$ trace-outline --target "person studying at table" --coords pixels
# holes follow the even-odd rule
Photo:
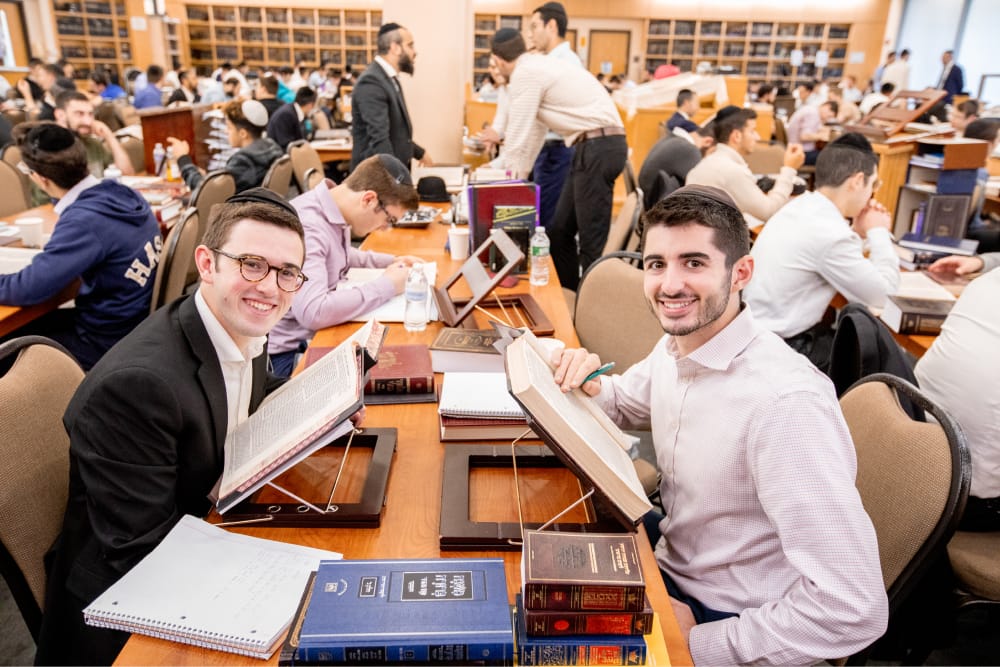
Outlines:
[[[271,165],[284,154],[284,150],[272,139],[262,136],[268,122],[268,112],[262,103],[255,100],[238,101],[234,100],[227,103],[223,108],[230,145],[238,149],[227,161],[225,169],[233,175],[237,192],[260,186]],[[185,183],[193,192],[206,176],[191,160],[189,143],[169,136],[168,141],[176,157]]]
[[[764,327],[778,334],[794,349],[805,355],[822,370],[826,370],[833,339],[832,323],[823,319],[829,303],[838,292],[849,301],[881,308],[889,295],[897,291],[900,280],[899,263],[890,229],[893,222],[885,208],[873,198],[878,186],[878,158],[867,139],[856,133],[847,133],[826,146],[817,158],[815,178],[816,191],[805,193],[782,207],[764,227],[753,247],[756,270],[754,281],[747,287],[745,297]]]
[[[69,495],[62,531],[47,556],[46,596],[36,664],[111,664],[129,637],[128,633],[86,626],[81,611],[154,549],[183,515],[204,516],[211,507],[207,496],[223,472],[225,435],[257,409],[264,397],[282,383],[267,372],[266,335],[288,309],[294,294],[307,279],[300,269],[304,256],[303,231],[295,210],[279,196],[260,187],[237,194],[215,209],[205,237],[194,253],[201,282],[197,291],[158,310],[115,347],[87,375],[68,406],[64,421],[71,442]]]
[[[888,608],[875,532],[855,486],[857,463],[853,444],[831,382],[806,360],[755,321],[752,309],[740,301],[741,290],[752,282],[754,270],[747,226],[733,199],[717,188],[687,185],[658,202],[647,215],[642,252],[645,296],[665,333],[648,357],[623,373],[584,381],[602,362],[584,349],[558,351],[554,379],[566,391],[579,386],[621,427],[652,429],[664,516],[654,512],[645,520],[660,570],[695,664],[806,664],[848,656],[868,646],[886,630]]]
[[[389,227],[407,211],[417,208],[418,200],[408,169],[394,156],[382,153],[368,158],[361,162],[340,185],[326,179],[310,191],[295,198],[291,202],[298,212],[305,231],[306,256],[304,269],[311,278],[294,301],[290,310],[271,332],[268,348],[275,374],[284,377],[291,375],[296,354],[302,351],[316,330],[342,323],[375,309],[403,291],[410,266],[420,258],[359,250],[351,245],[351,236],[364,237],[373,231]],[[383,276],[356,288],[337,288],[352,267],[386,268]]]
[[[78,278],[81,284],[73,308],[55,310],[14,333],[18,336],[33,334],[51,337],[69,350],[85,370],[91,368],[101,356],[148,315],[162,242],[157,221],[145,200],[132,189],[112,181],[99,181],[88,172],[86,149],[78,135],[52,122],[27,122],[14,127],[13,140],[22,152],[21,170],[27,173],[32,182],[57,201],[54,209],[59,218],[43,251],[17,273],[0,275],[0,304],[28,307],[52,299]]]

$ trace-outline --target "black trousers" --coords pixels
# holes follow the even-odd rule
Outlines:
[[[539,211],[539,221],[548,231],[551,227],[553,219],[559,199],[570,169],[574,152],[573,147],[567,147],[561,140],[550,140],[545,142],[535,162],[533,170],[533,180],[539,187],[540,206]]]
[[[550,231],[551,253],[561,285],[575,291],[583,272],[602,254],[611,222],[614,182],[624,168],[628,148],[625,135],[616,135],[595,138],[576,144],[571,167],[561,194]],[[579,234],[579,251],[576,245]]]

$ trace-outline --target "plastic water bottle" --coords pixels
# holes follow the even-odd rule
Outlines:
[[[153,155],[155,175],[159,176],[163,175],[165,166],[166,156],[166,151],[163,146],[163,144],[158,142],[154,145]]]
[[[173,152],[172,146],[166,149],[166,180],[172,182],[180,180],[180,170]]]
[[[428,282],[421,264],[415,264],[410,268],[404,290],[405,299],[404,328],[411,332],[419,332],[425,330],[428,319]]]
[[[104,170],[103,177],[104,180],[108,180],[116,182],[120,182],[123,175],[121,170],[113,163]]]
[[[549,275],[548,258],[550,254],[550,241],[543,226],[538,224],[530,240],[530,284],[538,286],[548,285]]]

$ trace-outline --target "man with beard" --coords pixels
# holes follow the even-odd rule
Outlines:
[[[660,202],[647,214],[643,251],[645,296],[666,334],[647,357],[622,374],[583,382],[601,364],[597,356],[581,349],[556,352],[554,378],[566,391],[580,386],[619,426],[652,429],[664,515],[648,515],[646,528],[677,618],[695,664],[806,664],[846,656],[867,646],[885,631],[888,612],[875,532],[855,488],[856,454],[831,382],[777,336],[758,325],[739,295],[754,273],[747,227],[733,200],[719,188],[686,185]]]
[[[392,154],[409,168],[414,157],[425,167],[433,164],[429,154],[412,139],[412,126],[398,78],[398,72],[413,74],[416,55],[413,38],[409,30],[395,23],[387,23],[380,28],[377,39],[377,55],[374,61],[357,80],[352,97],[352,125],[353,145],[351,169],[370,156],[382,153]]]
[[[112,163],[125,175],[134,175],[134,167],[127,153],[108,126],[94,117],[94,107],[89,98],[82,92],[73,90],[61,93],[56,100],[55,121],[59,125],[72,131],[80,137],[86,149],[88,171],[97,178],[102,178],[104,169]]]
[[[197,73],[192,69],[182,69],[178,74],[180,86],[173,91],[167,102],[168,107],[177,103],[192,104],[200,102],[200,96],[198,93],[198,80]]]

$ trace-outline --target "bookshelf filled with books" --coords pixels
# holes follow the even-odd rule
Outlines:
[[[521,15],[507,14],[486,14],[476,13],[474,21],[473,68],[473,80],[477,82],[488,72],[490,56],[490,41],[496,30],[503,28],[511,28],[521,31],[528,25]]]
[[[305,6],[281,7],[273,5],[202,4],[188,3],[185,8],[192,64],[200,75],[207,75],[224,62],[246,61],[251,68],[258,69],[293,64],[300,61],[317,66],[325,62],[341,68],[350,65],[357,70],[363,69],[375,56],[377,33],[382,21],[382,11],[374,9],[339,9],[326,6]]]
[[[128,11],[125,0],[52,0],[52,10],[60,56],[74,63],[76,67],[75,75],[76,79],[86,79],[92,71],[108,68],[121,72],[133,62],[133,56]]]
[[[844,72],[852,29],[852,23],[790,22],[763,20],[740,20],[651,18],[646,21],[646,69],[655,70],[659,65],[674,64],[682,71],[694,71],[701,62],[709,62],[713,67],[726,68],[729,72],[744,74],[753,82],[779,82],[789,86],[800,80],[841,76]]]

